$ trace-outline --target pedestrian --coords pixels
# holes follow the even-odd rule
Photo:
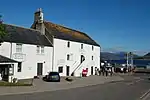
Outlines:
[[[111,66],[110,70],[111,68],[111,73],[110,71],[112,77],[113,72],[113,68]]]
[[[102,68],[102,73],[103,77],[105,73],[105,68],[103,66]]]
[[[101,74],[101,67],[98,72],[99,72],[99,77]]]
[[[105,68],[106,78],[108,75],[108,68],[107,67]]]

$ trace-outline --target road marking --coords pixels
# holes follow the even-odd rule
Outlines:
[[[148,91],[143,94],[140,98],[140,99],[145,100],[146,100],[146,99],[148,95],[149,94],[150,96],[149,92],[150,94],[150,88]]]

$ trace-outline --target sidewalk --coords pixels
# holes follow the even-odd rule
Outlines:
[[[76,79],[72,82],[70,82],[64,81],[56,83],[58,82],[45,82],[41,80],[34,80],[34,86],[24,87],[0,87],[0,95],[18,94],[29,93],[38,92],[53,91],[67,89],[81,87],[95,85],[102,84],[114,81],[120,81],[124,79],[119,76],[107,76],[109,77],[101,76],[88,76],[90,77],[80,78],[74,78]]]

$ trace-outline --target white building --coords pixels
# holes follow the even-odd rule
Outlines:
[[[50,22],[44,21],[43,14],[40,8],[37,12],[35,12],[34,18],[34,22],[30,29],[25,28],[12,25],[4,24],[6,26],[6,30],[8,33],[0,47],[0,72],[2,75],[2,79],[10,80],[13,78],[23,79],[32,78],[35,76],[45,75],[49,72],[51,71],[55,71],[59,72],[61,76],[81,76],[83,70],[88,70],[87,76],[88,75],[94,75],[95,73],[95,69],[100,68],[100,45],[96,43],[93,39],[86,34],[60,25],[55,24]]]
[[[59,71],[60,75],[63,76],[71,76],[69,75],[80,76],[81,74],[83,69],[88,69],[88,75],[94,75],[96,67],[99,68],[100,68],[100,45],[96,43],[93,39],[86,34],[82,32],[75,30],[59,25],[46,21],[44,21],[44,19],[43,14],[41,9],[39,9],[36,13],[35,11],[34,22],[31,28],[38,30],[43,34],[47,36],[50,40],[53,38],[53,42],[52,40],[53,46],[53,51],[54,49],[53,56],[53,66],[52,71]]]
[[[33,78],[34,76],[41,75],[45,75],[51,70],[52,66],[52,49],[53,51],[52,45],[47,38],[38,31],[32,29],[28,29],[12,25],[4,24],[6,28],[8,34],[7,35],[4,39],[4,42],[1,44],[0,49],[0,72],[2,75],[2,79],[5,80],[9,80],[9,81],[13,78],[22,79]]]

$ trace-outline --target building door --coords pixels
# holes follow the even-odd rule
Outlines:
[[[43,63],[37,63],[37,73],[38,77],[39,75],[43,75]]]
[[[93,65],[91,68],[91,75],[93,75]]]
[[[9,73],[9,65],[5,64],[7,65],[0,65],[0,69],[1,77],[3,81],[8,81]]]
[[[69,73],[70,70],[70,67],[68,66],[66,66],[66,76],[69,76],[70,71]]]

